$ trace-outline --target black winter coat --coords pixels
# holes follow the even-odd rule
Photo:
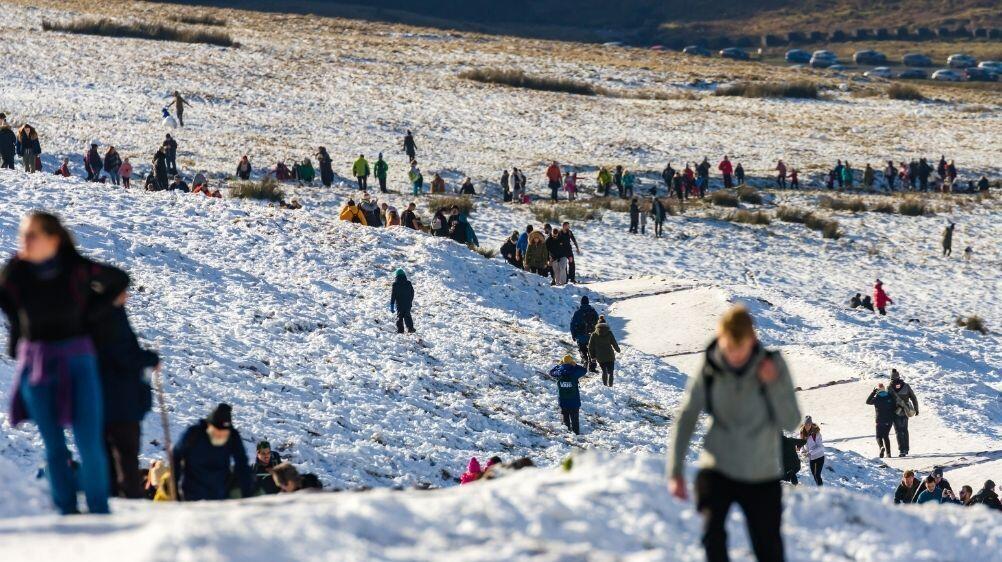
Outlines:
[[[140,422],[152,406],[151,388],[145,377],[145,369],[155,367],[159,362],[159,356],[154,352],[146,350],[141,347],[128,319],[125,308],[112,306],[96,321],[92,334],[96,349],[103,390],[105,423]]]
[[[250,468],[254,476],[256,488],[259,492],[265,494],[277,494],[281,491],[275,483],[274,479],[269,471],[282,462],[281,457],[277,452],[272,451],[267,466],[256,457]]]
[[[516,243],[509,239],[500,247],[500,253],[509,264],[515,266],[520,266],[516,258]]]
[[[545,246],[550,256],[551,260],[557,260],[568,257],[565,253],[565,250],[558,237],[550,236],[546,238]]]
[[[888,390],[878,394],[878,390],[874,389],[866,400],[866,404],[875,406],[876,423],[892,423],[896,406],[896,402],[894,397]]]
[[[409,280],[403,277],[399,277],[394,281],[391,293],[391,306],[395,306],[397,311],[403,313],[409,313],[413,305],[414,292],[413,286]]]
[[[0,155],[2,155],[9,160],[13,158],[15,154],[15,148],[17,140],[16,135],[10,127],[0,128]]]
[[[129,277],[125,272],[113,267],[96,263],[84,257],[65,252],[46,264],[35,265],[13,257],[0,272],[0,307],[9,319],[8,351],[11,357],[15,356],[18,342],[22,338],[32,341],[56,341],[90,335],[95,318],[112,305],[112,301],[129,286]]]
[[[254,483],[247,456],[243,443],[237,430],[231,429],[228,442],[220,447],[212,446],[207,433],[207,422],[203,420],[188,428],[174,447],[172,457],[173,468],[179,476],[179,488],[185,501],[220,500],[227,499],[231,480],[231,474],[235,472],[236,480],[244,497],[252,496]]]
[[[783,462],[783,469],[786,474],[799,472],[801,468],[801,462],[800,457],[797,452],[797,447],[803,447],[806,443],[806,439],[795,438],[791,437],[783,436],[782,450]]]

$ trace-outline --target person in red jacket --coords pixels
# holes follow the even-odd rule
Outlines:
[[[554,202],[558,200],[558,192],[562,184],[562,173],[559,164],[555,161],[553,161],[546,171],[546,176],[548,180],[548,186],[551,191],[551,198]]]
[[[733,169],[732,165],[727,156],[725,155],[719,164],[718,167],[722,174],[725,188],[729,188],[733,187],[732,179]]]
[[[874,288],[874,305],[880,315],[886,315],[886,306],[888,303],[893,304],[895,303],[886,293],[883,288],[882,282],[877,278]]]

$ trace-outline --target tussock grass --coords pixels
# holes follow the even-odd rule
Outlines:
[[[960,327],[983,334],[987,334],[989,331],[985,325],[983,319],[976,315],[958,318],[956,323]]]
[[[497,255],[498,251],[492,248],[487,248],[473,245],[472,243],[467,246],[473,251],[488,259],[493,259]]]
[[[827,239],[837,239],[841,238],[843,234],[840,229],[837,221],[831,220],[825,218],[805,210],[796,208],[783,206],[778,209],[776,213],[776,218],[784,222],[786,222],[805,225],[809,229],[821,232],[823,237]]]
[[[468,196],[440,195],[429,195],[426,201],[427,208],[433,212],[442,209],[451,209],[453,206],[457,206],[461,212],[468,215],[476,211],[476,206],[473,200]]]
[[[815,83],[807,81],[797,81],[793,82],[740,82],[733,84],[718,86],[714,92],[715,96],[731,96],[753,98],[780,98],[815,99],[819,98],[819,90]]]
[[[217,30],[211,30],[189,29],[155,23],[139,22],[118,22],[105,18],[100,19],[82,18],[66,22],[43,20],[42,25],[43,30],[80,34],[116,37],[121,37],[190,43],[208,44],[228,47],[237,46],[228,33]]]
[[[894,205],[888,201],[881,201],[871,206],[870,210],[874,212],[889,214],[892,214],[896,212]]]
[[[589,204],[594,208],[606,210],[614,212],[629,212],[630,200],[611,197],[597,197],[589,200]]]
[[[897,210],[898,214],[909,216],[923,216],[929,214],[934,214],[932,206],[922,199],[914,198],[907,198],[898,204]]]
[[[761,211],[754,212],[743,210],[738,210],[730,213],[722,218],[727,221],[745,224],[762,225],[769,225],[771,221],[768,215]]]
[[[229,194],[231,198],[261,200],[280,203],[284,201],[285,194],[279,185],[278,181],[271,177],[256,181],[243,181],[232,184]]]
[[[836,211],[849,211],[854,213],[867,211],[868,207],[862,198],[857,197],[853,198],[846,198],[822,196],[819,200],[819,206]]]
[[[782,206],[777,210],[776,215],[777,219],[786,222],[800,224],[804,224],[811,213],[804,210],[792,207]]]
[[[763,203],[763,197],[758,191],[751,187],[746,185],[743,185],[737,188],[737,195],[739,200],[746,203],[760,205]]]
[[[739,198],[735,193],[728,191],[716,191],[711,193],[708,198],[713,205],[725,207],[739,207]]]
[[[180,15],[173,15],[168,17],[169,20],[184,24],[213,26],[222,27],[227,25],[227,20],[207,14],[184,14]]]
[[[598,220],[602,215],[601,209],[577,202],[568,202],[566,203],[535,203],[530,206],[530,211],[537,220],[543,223],[556,223],[565,220],[583,221]]]
[[[485,83],[504,85],[513,87],[544,91],[558,92],[590,96],[601,94],[601,89],[585,82],[562,78],[556,78],[530,75],[521,70],[508,70],[487,68],[468,70],[459,73],[459,78]]]
[[[887,89],[887,94],[890,99],[910,101],[921,101],[926,99],[924,95],[915,86],[899,83],[894,83]]]

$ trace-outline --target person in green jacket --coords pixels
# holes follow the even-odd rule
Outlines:
[[[528,242],[523,261],[523,266],[525,270],[545,277],[549,276],[549,266],[550,257],[545,242],[545,237],[541,231],[536,230],[530,233],[528,237]]]
[[[841,170],[843,183],[846,188],[851,189],[853,186],[853,171],[848,161],[847,160]]]
[[[315,170],[309,158],[305,158],[297,167],[297,176],[300,181],[308,185],[311,185],[316,176]]]
[[[736,502],[744,512],[753,550],[759,561],[780,561],[784,559],[781,531],[782,493],[780,482],[784,475],[781,432],[795,430],[801,417],[791,377],[780,353],[766,350],[758,341],[750,313],[742,306],[736,306],[724,314],[718,325],[716,339],[706,348],[701,371],[691,378],[676,419],[668,460],[669,490],[677,499],[688,499],[684,470],[686,456],[700,413],[707,412],[710,422],[704,437],[695,484],[697,509],[704,519],[702,541],[708,561],[728,560],[725,524],[731,505]]]
[[[359,190],[363,191],[367,191],[367,179],[370,174],[370,168],[368,162],[361,153],[359,157],[354,163],[352,168],[353,174],[357,179]]]
[[[621,352],[615,337],[608,325],[604,316],[600,316],[594,331],[591,336],[588,344],[589,356],[599,363],[602,373],[602,381],[605,386],[612,387],[614,375],[615,354]]]
[[[383,193],[387,193],[386,180],[387,180],[388,164],[384,159],[382,153],[379,153],[378,158],[374,165],[374,174],[379,183],[380,191]]]
[[[599,171],[597,177],[598,190],[600,195],[608,196],[609,190],[612,183],[612,176],[606,167],[602,167]]]

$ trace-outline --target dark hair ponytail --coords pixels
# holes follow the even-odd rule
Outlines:
[[[45,233],[50,236],[56,236],[60,239],[59,244],[58,255],[61,257],[80,257],[73,236],[63,225],[61,221],[56,215],[42,211],[33,211],[29,213],[28,218],[33,222]]]

